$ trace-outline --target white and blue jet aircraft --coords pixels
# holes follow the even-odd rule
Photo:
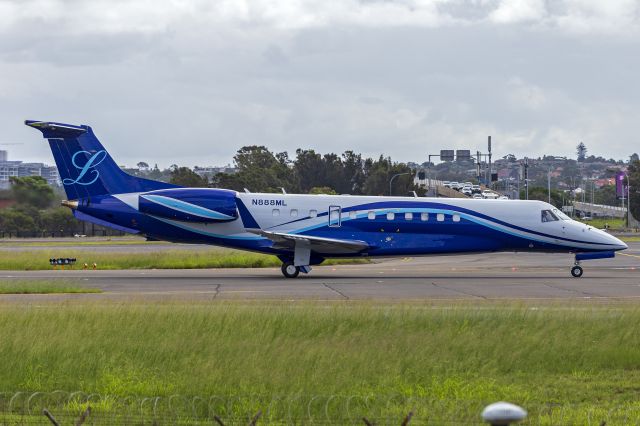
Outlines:
[[[400,197],[250,193],[208,188],[187,188],[132,176],[121,170],[100,143],[89,126],[27,120],[25,124],[41,131],[48,140],[68,198],[63,204],[71,208],[76,218],[130,233],[141,234],[153,239],[187,243],[210,244],[276,255],[282,262],[282,274],[288,278],[295,278],[328,258],[392,256],[415,256],[510,251],[517,251],[576,254],[571,273],[576,278],[583,274],[579,261],[614,257],[615,251],[627,249],[625,243],[603,231],[573,220],[551,205],[540,201],[457,199]]]

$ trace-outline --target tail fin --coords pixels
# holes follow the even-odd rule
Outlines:
[[[39,130],[43,133],[44,138],[48,139],[67,197],[71,200],[100,195],[136,192],[145,192],[160,189],[177,187],[171,184],[136,177],[128,174],[120,169],[95,136],[91,128],[85,125],[79,126],[58,123],[27,120],[25,124]]]

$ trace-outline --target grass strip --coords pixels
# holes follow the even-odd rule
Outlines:
[[[200,250],[166,250],[134,252],[105,252],[82,250],[59,250],[18,251],[0,255],[0,270],[47,270],[53,268],[49,263],[49,258],[74,258],[78,259],[73,269],[81,269],[85,263],[90,267],[96,262],[98,269],[187,269],[210,268],[245,268],[278,267],[282,264],[279,259],[274,256],[228,249],[209,248]],[[368,263],[367,259],[328,259],[324,265],[363,263]]]
[[[294,423],[309,423],[308,418],[331,418],[336,423],[347,422],[344,400],[351,400],[350,416],[367,416],[372,420],[399,418],[413,408],[418,422],[437,424],[461,418],[463,424],[477,423],[482,405],[499,400],[513,401],[529,409],[533,424],[629,424],[640,423],[640,405],[637,401],[637,384],[640,379],[640,311],[636,307],[579,305],[559,308],[512,305],[467,305],[445,306],[294,303],[254,304],[227,302],[197,305],[170,304],[150,305],[117,304],[107,305],[45,305],[35,309],[0,304],[0,375],[4,392],[52,392],[58,389],[100,395],[94,407],[106,415],[117,412],[123,403],[154,397],[184,405],[186,416],[198,416],[190,401],[213,405],[212,395],[219,396],[228,418],[244,418],[279,398],[292,404],[272,404],[263,421],[276,424],[294,416]]]
[[[70,293],[100,293],[102,292],[99,288],[86,287],[78,284],[77,282],[68,280],[0,280],[0,294],[41,294]]]

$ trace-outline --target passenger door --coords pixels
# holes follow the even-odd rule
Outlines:
[[[340,227],[341,225],[341,208],[340,206],[332,205],[333,206],[329,206],[328,217],[329,222],[328,226],[331,227]]]

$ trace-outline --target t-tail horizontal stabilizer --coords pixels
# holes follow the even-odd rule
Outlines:
[[[84,125],[79,126],[61,123],[30,120],[26,120],[25,124],[42,132],[44,138],[48,139],[65,191],[69,200],[76,200],[101,195],[126,193],[131,192],[145,192],[168,188],[175,188],[175,185],[141,178],[130,175],[121,170],[93,133],[91,127]]]

